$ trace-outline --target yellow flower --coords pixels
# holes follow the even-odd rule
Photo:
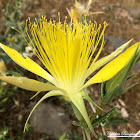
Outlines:
[[[37,94],[42,91],[50,91],[40,99],[31,112],[27,120],[26,125],[35,108],[39,105],[38,104],[48,97],[62,95],[66,99],[74,104],[77,108],[85,120],[90,130],[94,133],[91,123],[86,111],[83,99],[83,97],[91,102],[97,106],[94,102],[92,102],[89,96],[83,92],[84,89],[92,84],[99,83],[107,80],[111,78],[116,74],[129,62],[131,58],[134,54],[139,44],[138,42],[132,46],[123,53],[122,52],[127,46],[131,41],[131,40],[126,43],[109,55],[97,61],[98,58],[104,45],[104,32],[107,25],[105,22],[102,29],[100,24],[98,28],[96,23],[85,23],[85,25],[78,23],[78,26],[73,23],[67,24],[65,20],[64,25],[60,21],[56,24],[53,20],[48,22],[46,18],[43,16],[39,23],[31,23],[29,20],[29,27],[30,33],[27,32],[31,42],[32,42],[33,50],[36,55],[44,65],[46,67],[47,71],[42,68],[28,57],[25,58],[15,50],[4,45],[0,44],[1,48],[18,64],[22,67],[35,74],[40,76],[49,81],[48,83],[42,83],[35,80],[24,77],[4,76],[0,76],[0,80],[2,80],[6,82],[27,90],[37,91]],[[90,75],[102,66],[104,66],[102,69],[89,80],[87,80],[88,76]],[[99,42],[101,44],[98,52],[94,56],[94,53],[99,46]],[[30,34],[34,40],[31,39]],[[115,59],[112,61],[110,60]],[[106,66],[103,65],[107,64]]]

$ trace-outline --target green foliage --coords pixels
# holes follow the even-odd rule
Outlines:
[[[76,134],[70,134],[68,138],[68,140],[83,140],[83,137],[79,136]]]
[[[8,100],[8,99],[13,97],[15,92],[17,91],[17,87],[14,86],[13,88],[13,86],[9,88],[9,87],[5,85],[6,86],[2,86],[1,84],[1,80],[0,83],[0,112],[4,112],[5,110],[6,104]]]
[[[0,34],[0,42],[2,42],[2,43],[11,47],[12,47],[20,52],[26,51],[25,50],[25,48],[27,45],[26,41],[24,40],[22,36],[22,35],[24,36],[26,38],[28,38],[26,32],[26,26],[24,21],[21,21],[22,14],[22,10],[21,10],[23,5],[23,1],[21,0],[15,0],[15,3],[9,3],[6,5],[6,9],[4,17],[5,17],[5,19],[4,24],[6,28],[4,35]],[[4,61],[6,62],[10,62],[9,57],[4,57]],[[21,32],[22,34],[17,33],[18,32],[13,29],[10,27],[13,27]]]
[[[96,119],[92,122],[92,126],[95,127],[101,123],[107,120],[107,119],[117,108],[116,107],[114,108],[108,112],[103,115],[101,115]]]
[[[7,138],[8,132],[8,128],[4,125],[1,131],[0,132],[0,140],[13,140],[9,138]]]
[[[104,135],[102,135],[98,137],[98,140],[108,140],[108,137]]]
[[[112,118],[105,122],[104,127],[107,127],[113,124],[120,123],[130,123],[125,119],[121,119],[123,118],[115,117],[117,118]]]
[[[24,76],[23,75],[23,73],[14,72],[14,71],[6,70],[6,72],[9,72],[7,73],[13,76],[20,77]]]
[[[82,123],[75,121],[74,120],[72,124],[75,126],[85,127],[86,125]]]
[[[7,88],[3,87],[5,86],[0,86],[0,112],[4,112],[5,108],[4,110],[3,106],[6,102],[8,99],[7,95],[6,97]]]
[[[59,139],[60,140],[65,140],[66,134],[65,132]]]

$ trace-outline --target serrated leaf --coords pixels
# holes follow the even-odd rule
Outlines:
[[[104,125],[104,127],[108,127],[110,125],[118,123],[129,123],[128,120],[116,117],[117,118],[112,118],[107,121]]]
[[[103,115],[104,116],[99,116],[98,118],[93,121],[92,126],[94,127],[98,125],[108,118],[117,108],[116,107],[114,108],[108,112]]]

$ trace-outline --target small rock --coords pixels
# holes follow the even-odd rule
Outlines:
[[[127,118],[129,115],[125,108],[123,108],[125,107],[121,108],[121,113],[122,117]]]
[[[126,106],[124,102],[125,101],[123,101],[120,99],[118,99],[118,101],[121,105],[121,106],[125,107]]]
[[[115,50],[122,45],[128,41],[121,39],[120,39],[113,36],[108,36],[106,37],[105,38],[105,39],[108,45],[109,43],[109,46],[112,46],[114,50]]]
[[[23,115],[19,114],[18,116],[18,120],[21,121],[22,121],[23,117]]]
[[[138,62],[137,62],[134,66],[132,70],[132,72],[136,72],[136,74],[139,70],[140,72],[140,61]]]
[[[120,110],[121,107],[119,103],[116,103],[115,107],[119,108]]]
[[[38,107],[35,110],[32,116],[31,117],[31,123],[30,123],[34,128],[35,131],[47,134],[49,136],[54,137],[52,138],[57,138],[66,132],[67,134],[71,133],[71,122],[68,114],[65,113],[63,109],[59,107],[49,103],[48,104],[44,103],[40,103]]]
[[[140,18],[140,9],[138,7],[137,9],[135,8],[133,9],[132,9],[129,11],[131,15],[135,18]]]

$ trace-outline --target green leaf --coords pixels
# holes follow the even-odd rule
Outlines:
[[[136,76],[136,73],[132,74],[127,77],[127,81],[128,80],[133,77]]]
[[[11,14],[11,7],[9,3],[6,5],[6,12],[9,14]]]
[[[93,102],[91,98],[87,95],[85,91],[82,91],[82,96],[91,103],[95,106],[101,110],[103,110],[94,102]]]
[[[8,99],[8,97],[5,98],[1,100],[0,101],[0,105],[6,103],[6,102]]]
[[[71,123],[75,126],[85,127],[85,125],[76,121],[74,121]]]
[[[59,139],[60,140],[65,140],[66,134],[65,132]]]
[[[110,125],[118,123],[129,123],[128,120],[126,120],[121,118],[115,117],[117,118],[113,118],[109,119],[106,123],[105,121],[104,127],[108,127]]]
[[[10,75],[18,77],[23,76],[21,73],[16,72],[8,70],[5,71],[8,72]]]
[[[108,137],[104,135],[100,135],[102,136],[98,136],[98,140],[108,140]]]
[[[75,134],[71,133],[73,134],[69,134],[68,140],[83,140],[83,137],[80,136],[74,133]]]
[[[134,87],[134,86],[138,84],[138,83],[139,82],[135,83],[128,87],[122,90],[122,94],[123,93]]]
[[[98,118],[93,121],[92,126],[94,127],[98,125],[104,121],[115,111],[116,111],[117,108],[116,107],[114,108],[108,112],[103,115],[104,116],[99,116]]]

